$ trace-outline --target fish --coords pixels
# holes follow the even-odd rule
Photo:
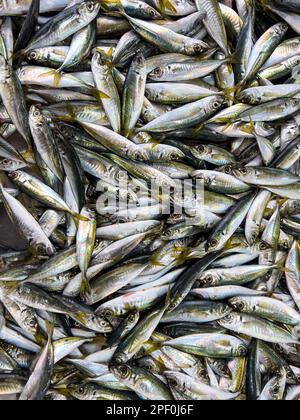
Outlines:
[[[129,401],[171,401],[234,400],[299,400],[300,349],[300,72],[299,3],[294,0],[102,0],[47,0],[2,0],[0,4],[0,399],[30,400]],[[115,403],[112,411],[139,415],[138,410],[117,409]],[[176,405],[175,415],[184,414]]]

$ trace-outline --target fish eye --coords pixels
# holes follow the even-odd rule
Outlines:
[[[232,167],[230,166],[226,166],[224,170],[225,173],[229,175],[232,174]]]
[[[152,16],[156,16],[156,13],[154,9],[149,9],[149,14]]]
[[[222,319],[226,322],[230,322],[234,319],[233,318],[232,314],[229,314]]]
[[[40,110],[36,109],[35,110],[33,114],[33,116],[37,118],[41,116],[41,114]]]
[[[238,171],[243,175],[247,175],[248,174],[248,170],[246,168],[242,168]]]
[[[195,52],[197,53],[202,52],[202,46],[199,44],[195,44],[197,45],[193,45],[195,46],[193,47]]]
[[[214,109],[218,109],[220,105],[220,102],[217,101],[213,103],[213,107]]]
[[[289,249],[290,245],[289,247],[289,244],[287,240],[282,241],[282,245],[281,243],[282,248],[287,249]]]
[[[237,354],[240,356],[246,356],[247,352],[247,351],[246,347],[242,346],[239,346],[237,350]]]
[[[18,177],[18,172],[16,171],[11,172],[9,173],[9,177],[13,180],[16,180]]]
[[[159,67],[158,67],[153,70],[153,74],[159,76],[160,74],[161,76],[163,72],[161,68]]]
[[[87,6],[87,10],[91,12],[95,9],[95,4],[93,3],[88,3]]]
[[[119,367],[119,371],[122,376],[125,377],[126,377],[129,372],[129,368],[128,367],[123,365],[124,366]]]
[[[218,244],[218,243],[217,239],[211,239],[208,244],[210,248],[215,248]]]
[[[263,242],[261,242],[259,246],[259,249],[262,251],[267,250],[269,247],[267,243]]]
[[[133,160],[139,161],[144,160],[144,158],[143,154],[139,151],[135,151],[132,155]]]
[[[142,55],[138,54],[140,55],[136,56],[135,62],[140,65],[144,64],[143,63],[143,59]]]
[[[105,310],[105,311],[103,315],[105,316],[103,317],[112,317],[113,315],[113,311],[109,309]]]
[[[176,380],[177,379],[172,378],[168,380],[169,385],[172,389],[173,388],[177,387],[178,383]]]
[[[204,280],[204,283],[210,285],[208,284],[212,284],[214,279],[213,275],[211,274],[210,274],[206,276]]]
[[[170,304],[168,308],[168,310],[174,310],[177,306],[175,302],[174,302]]]
[[[135,315],[133,314],[128,317],[128,322],[131,323],[135,322]]]
[[[284,352],[282,346],[279,344],[275,344],[275,346],[274,346],[276,351],[280,353],[283,353]]]
[[[81,386],[78,388],[78,392],[80,395],[84,394],[85,389],[83,388],[85,387]]]
[[[33,60],[37,59],[37,53],[36,52],[32,52],[29,54],[29,58]]]
[[[37,326],[37,324],[35,320],[33,319],[32,318],[29,322],[29,326],[33,328]]]
[[[204,153],[205,151],[205,146],[203,145],[197,145],[196,148],[199,153]]]
[[[245,308],[245,304],[242,302],[238,302],[233,306],[237,306],[236,307],[239,311],[243,311]]]

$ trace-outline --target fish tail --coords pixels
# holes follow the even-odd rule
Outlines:
[[[80,294],[82,299],[85,300],[86,296],[90,294],[91,292],[91,287],[88,279],[85,272],[85,274],[82,275],[82,281],[80,289]]]
[[[46,326],[48,337],[48,342],[52,341],[52,339],[54,331],[54,324],[51,322],[47,320],[46,321]]]
[[[39,329],[37,333],[36,333],[34,337],[35,337],[36,341],[40,346],[44,346],[45,342],[45,337],[41,330]]]
[[[104,99],[110,99],[110,96],[103,92],[99,90],[88,85],[87,86],[91,95],[95,97],[95,99],[99,100]]]
[[[80,214],[76,212],[72,212],[71,210],[72,217],[73,216],[76,220],[81,221],[87,222],[91,220],[88,217],[80,215]]]
[[[161,349],[163,347],[163,343],[159,342],[151,344],[147,350],[146,349],[145,355],[149,355],[154,352]]]
[[[166,15],[168,10],[174,13],[178,12],[177,11],[177,10],[173,3],[169,0],[159,0],[159,6],[161,13]]]
[[[21,59],[30,51],[27,49],[23,49],[21,50],[20,50],[13,54],[12,59],[14,61],[16,61]]]

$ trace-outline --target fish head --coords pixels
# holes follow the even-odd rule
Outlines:
[[[290,58],[286,61],[288,68],[292,69],[300,64],[300,57],[299,55],[295,55],[297,56],[294,56]],[[295,69],[295,73],[297,74],[299,70],[300,69]]]
[[[258,104],[260,103],[262,98],[260,97],[258,93],[256,93],[253,91],[243,91],[237,95],[237,100],[239,100],[241,102],[248,104]]]
[[[250,167],[241,166],[237,166],[233,168],[232,169],[232,175],[239,179],[243,179],[247,178],[247,177],[255,174],[255,169]]]
[[[88,399],[93,395],[93,385],[88,383],[82,382],[78,383],[68,384],[68,390],[71,395],[75,398],[79,400],[83,400]]]
[[[231,312],[231,313],[227,315],[227,316],[222,319],[218,321],[218,324],[225,328],[227,328],[228,325],[235,325],[239,323],[239,313],[235,312]]]
[[[147,72],[146,71],[146,61],[144,55],[140,52],[138,52],[135,56],[132,62],[131,67],[133,71],[141,76],[146,76]]]
[[[164,68],[164,67],[159,66],[157,67],[149,73],[149,77],[153,80],[159,81],[160,80],[164,77],[164,75],[171,71],[171,66],[168,66],[168,68]]]
[[[223,239],[223,235],[221,231],[220,233],[216,233],[211,237],[208,239],[205,245],[205,250],[208,252],[215,252],[219,250],[220,246],[220,244],[222,244]]]
[[[128,381],[132,378],[133,374],[133,372],[129,365],[122,364],[117,364],[110,367],[111,374],[112,372],[116,377],[117,378],[123,381]]]
[[[187,384],[185,380],[184,379],[185,375],[181,375],[177,372],[168,371],[164,374],[171,389],[175,390],[179,392],[183,392],[184,393],[187,389]]]
[[[208,45],[201,41],[197,41],[193,39],[190,39],[185,43],[184,48],[186,55],[192,56],[197,55],[199,55],[204,52],[208,49]]]
[[[290,98],[292,99],[288,99],[285,101],[285,105],[286,109],[292,109],[290,110],[298,109],[300,106],[300,99],[296,98]]]
[[[243,300],[243,297],[236,297],[229,300],[229,303],[233,309],[239,312],[242,312],[246,310],[247,308],[246,302],[244,298]]]
[[[282,396],[284,392],[286,385],[287,374],[285,369],[284,367],[280,367],[275,373],[275,375],[269,383],[269,387],[268,391],[272,400],[282,400]]]
[[[79,5],[78,9],[78,13],[82,18],[88,22],[89,22],[95,18],[98,14],[100,10],[100,2],[97,0],[89,0]]]
[[[218,283],[219,277],[217,273],[212,271],[207,271],[203,273],[202,273],[198,281],[197,282],[197,287],[203,288],[205,287],[209,287],[216,286]]]
[[[38,324],[37,320],[31,311],[26,310],[22,311],[21,315],[23,322],[26,327],[26,328],[32,335],[36,336],[38,331]]]
[[[271,251],[272,248],[271,245],[266,242],[262,240],[258,240],[253,246],[252,244],[252,250],[255,252],[261,252],[265,253],[266,252]]]
[[[105,318],[101,316],[97,315],[98,316],[93,316],[93,322],[97,330],[102,333],[108,333],[112,332],[112,326],[110,322]]]
[[[163,16],[157,10],[152,7],[148,5],[147,6],[143,6],[144,8],[145,14],[147,19],[147,17],[151,19],[152,20],[158,20],[163,18]]]
[[[203,170],[197,170],[190,174],[198,180],[202,182],[205,186],[209,186],[213,181],[213,179],[209,171]]]
[[[9,172],[8,177],[14,182],[21,182],[23,179],[25,182],[25,179],[22,171],[16,170],[18,171],[15,171]]]
[[[42,126],[45,122],[45,117],[41,110],[38,106],[32,105],[29,112],[29,118],[31,123],[36,127]]]
[[[287,23],[283,22],[274,25],[273,30],[273,35],[279,37],[281,37],[288,31],[289,27]]]
[[[137,145],[135,146],[134,146],[128,150],[128,156],[131,160],[138,161],[147,161],[149,160],[149,156],[148,155],[147,150],[146,150],[142,148]]]
[[[106,66],[108,63],[107,59],[105,59],[104,55],[99,52],[100,51],[96,51],[93,56],[92,59],[92,67],[101,71],[101,73],[105,72],[105,70],[107,70]]]
[[[38,50],[33,50],[29,52],[26,57],[26,61],[30,62],[31,63],[35,63],[40,60],[39,59],[43,58],[43,57],[42,53]]]
[[[215,112],[224,104],[225,100],[225,98],[221,96],[214,96],[210,98],[208,98],[207,111],[210,112]]]
[[[140,317],[140,312],[137,310],[135,310],[131,312],[126,319],[126,321],[128,325],[128,327],[136,324],[138,321]]]
[[[206,156],[210,156],[213,152],[212,148],[210,146],[203,144],[200,144],[193,146],[193,151],[194,149],[197,155],[200,159]]]

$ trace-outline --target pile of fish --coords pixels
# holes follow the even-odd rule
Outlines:
[[[300,400],[300,1],[290,0],[32,0],[1,0],[0,5],[0,185],[1,221],[0,244],[0,397],[12,394],[21,400]],[[188,181],[191,188],[187,194],[176,193],[179,186]],[[110,205],[114,197],[119,205]]]

